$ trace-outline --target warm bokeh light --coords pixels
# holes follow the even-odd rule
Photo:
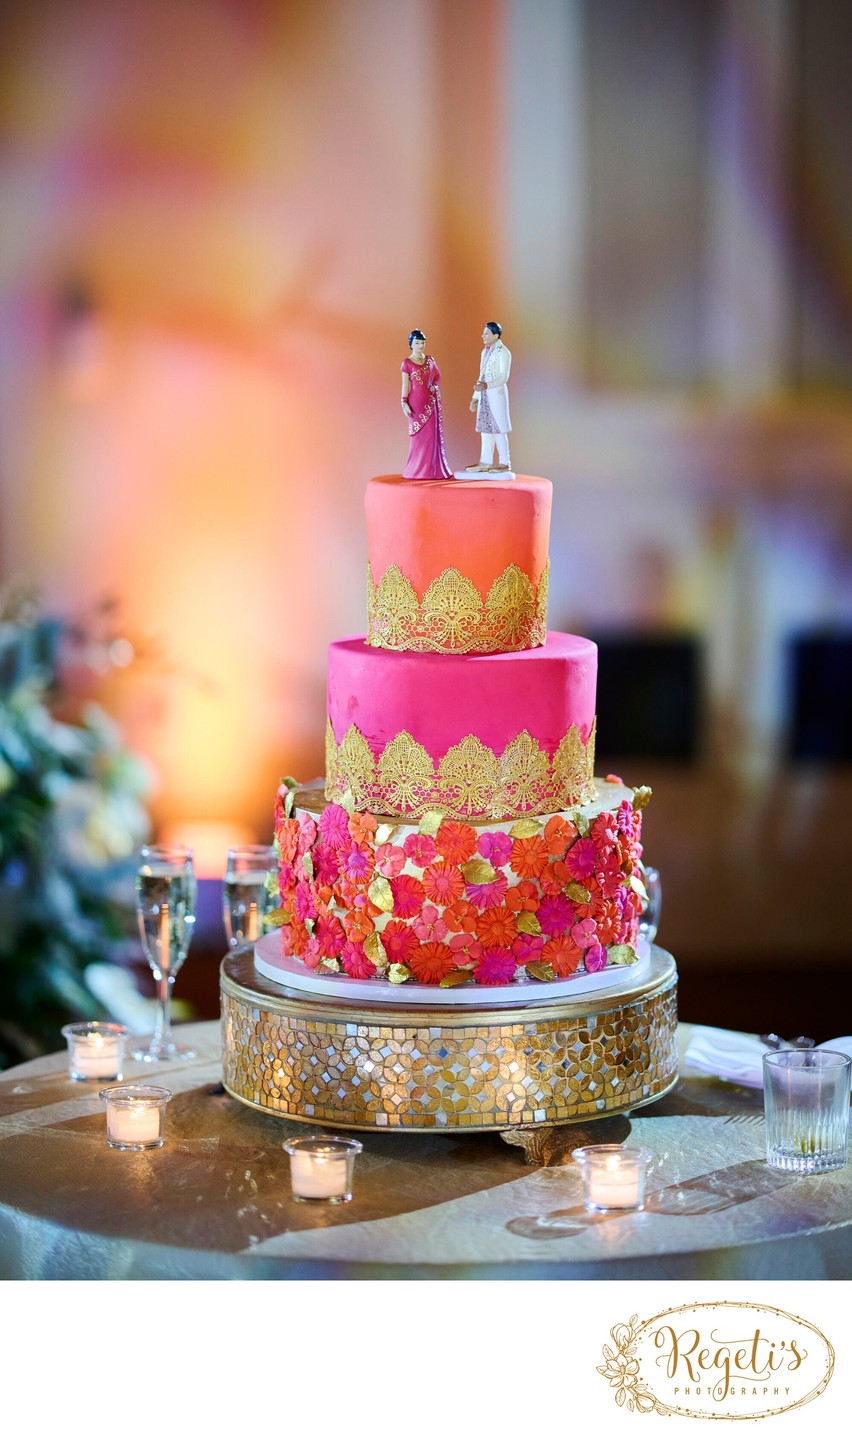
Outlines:
[[[364,627],[366,550],[361,499],[367,477],[400,469],[407,445],[397,397],[408,329],[421,325],[441,366],[449,461],[463,467],[479,452],[467,406],[485,320],[502,321],[512,353],[513,459],[519,470],[555,480],[551,626],[695,632],[706,648],[701,760],[695,771],[630,775],[658,788],[648,825],[657,864],[669,874],[670,935],[712,954],[739,945],[770,953],[785,941],[784,890],[816,860],[805,843],[811,821],[836,842],[837,817],[824,780],[785,774],[785,641],[793,631],[852,625],[848,488],[852,465],[850,318],[852,205],[845,161],[851,129],[834,57],[851,41],[848,6],[802,6],[798,29],[775,7],[524,0],[312,1],[145,0],[6,0],[0,47],[0,383],[0,577],[34,580],[49,610],[71,618],[112,594],[137,660],[106,679],[105,700],[159,775],[152,806],[158,832],[215,832],[215,846],[268,835],[274,790],[282,773],[311,777],[322,770],[326,644]],[[737,921],[710,907],[696,922],[682,872],[716,863]],[[789,832],[760,826],[783,795],[800,819]],[[840,910],[830,885],[818,941],[830,946]]]

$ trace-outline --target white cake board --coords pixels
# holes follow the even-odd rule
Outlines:
[[[281,936],[276,930],[254,944],[254,965],[259,974],[290,990],[346,1000],[354,1004],[373,1003],[407,1007],[515,1007],[546,1002],[615,988],[636,977],[649,967],[651,947],[646,940],[638,940],[635,946],[640,959],[632,966],[614,965],[593,974],[584,973],[549,982],[526,979],[500,986],[471,985],[445,989],[413,983],[395,984],[379,979],[360,980],[311,970],[297,959],[281,952]]]
[[[516,477],[516,473],[512,470],[496,473],[461,470],[454,472],[454,478],[458,480],[471,481],[513,481]]]

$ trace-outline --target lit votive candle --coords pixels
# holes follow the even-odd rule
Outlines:
[[[645,1182],[648,1169],[653,1156],[649,1150],[638,1147],[615,1145],[600,1145],[576,1149],[571,1156],[580,1167],[584,1185],[584,1204],[588,1211],[638,1210],[644,1207]]]
[[[355,1158],[363,1147],[359,1140],[335,1136],[311,1135],[286,1141],[283,1146],[290,1158],[291,1193],[295,1201],[339,1203],[350,1201],[352,1197],[352,1176]]]
[[[69,1075],[72,1080],[81,1081],[96,1079],[121,1079],[124,1060],[125,1045],[130,1031],[124,1025],[102,1022],[68,1024],[61,1030],[68,1044]]]
[[[99,1095],[106,1104],[107,1143],[111,1147],[130,1151],[161,1147],[164,1141],[164,1127],[165,1107],[172,1094],[165,1088],[141,1085],[125,1085],[102,1090]]]

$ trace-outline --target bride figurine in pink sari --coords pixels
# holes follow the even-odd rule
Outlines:
[[[442,420],[439,369],[433,357],[425,353],[426,338],[422,331],[414,329],[409,336],[410,356],[402,362],[402,409],[408,420],[410,441],[408,457],[402,478],[417,480],[445,480],[453,477],[445,453]]]

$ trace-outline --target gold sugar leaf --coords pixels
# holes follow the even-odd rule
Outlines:
[[[387,968],[387,955],[379,933],[374,930],[364,939],[364,949],[367,956],[377,968],[382,969]]]
[[[340,805],[350,817],[356,812],[356,808],[353,794],[351,788],[347,787],[341,796],[339,800]]]
[[[291,922],[292,916],[282,907],[277,907],[267,912],[264,916],[264,924],[272,928],[278,928]]]
[[[473,976],[470,970],[460,968],[451,971],[442,978],[439,985],[442,988],[454,988],[466,984],[472,980]]]
[[[650,786],[640,786],[634,790],[632,805],[633,809],[637,812],[645,808],[649,802],[652,795],[652,790]]]
[[[515,823],[512,827],[509,832],[512,838],[517,839],[523,839],[533,837],[537,837],[542,831],[542,826],[539,821],[529,818],[524,818]]]
[[[375,840],[377,847],[391,842],[392,838],[396,833],[398,826],[385,823],[377,825]]]
[[[534,961],[525,966],[527,974],[532,978],[538,981],[545,982],[549,982],[554,980],[555,976],[554,970],[551,964],[541,961]]]
[[[302,855],[302,865],[309,879],[313,879],[314,875],[314,868],[312,855],[309,851]]]
[[[641,879],[635,873],[631,873],[628,882],[629,886],[641,899],[643,903],[647,905],[649,901],[647,891]]]
[[[305,928],[309,935],[313,934],[315,929],[316,921],[314,918],[307,918],[305,921]]]
[[[292,776],[283,776],[280,783],[284,785],[291,791],[295,791],[298,787],[298,781]]]
[[[607,951],[608,957],[608,963],[616,965],[631,965],[638,962],[639,956],[634,947],[630,944],[620,944],[609,947]]]
[[[395,963],[388,968],[386,976],[391,983],[398,984],[404,983],[412,977],[412,972],[406,965],[399,963]]]
[[[537,936],[542,933],[540,922],[535,914],[526,910],[522,910],[517,918],[517,928],[519,932],[529,935]]]
[[[590,891],[576,880],[571,880],[565,887],[564,891],[567,896],[575,902],[584,904],[589,902],[591,897]]]
[[[589,831],[590,825],[588,817],[578,810],[572,813],[571,818],[574,825],[581,837],[586,837]]]
[[[372,903],[382,911],[386,913],[392,912],[394,903],[392,890],[389,881],[384,877],[379,875],[374,878],[368,889],[368,895]]]
[[[320,968],[331,973],[341,973],[341,964],[339,959],[326,957],[321,960]]]
[[[438,832],[444,819],[443,812],[431,810],[425,813],[421,819],[418,828],[418,832],[422,835],[434,837]]]
[[[480,857],[469,861],[460,867],[466,883],[474,885],[481,885],[493,882],[496,878],[496,871],[490,863]]]
[[[284,803],[284,808],[285,818],[289,818],[291,817],[294,804],[295,803],[293,790],[288,788]]]

